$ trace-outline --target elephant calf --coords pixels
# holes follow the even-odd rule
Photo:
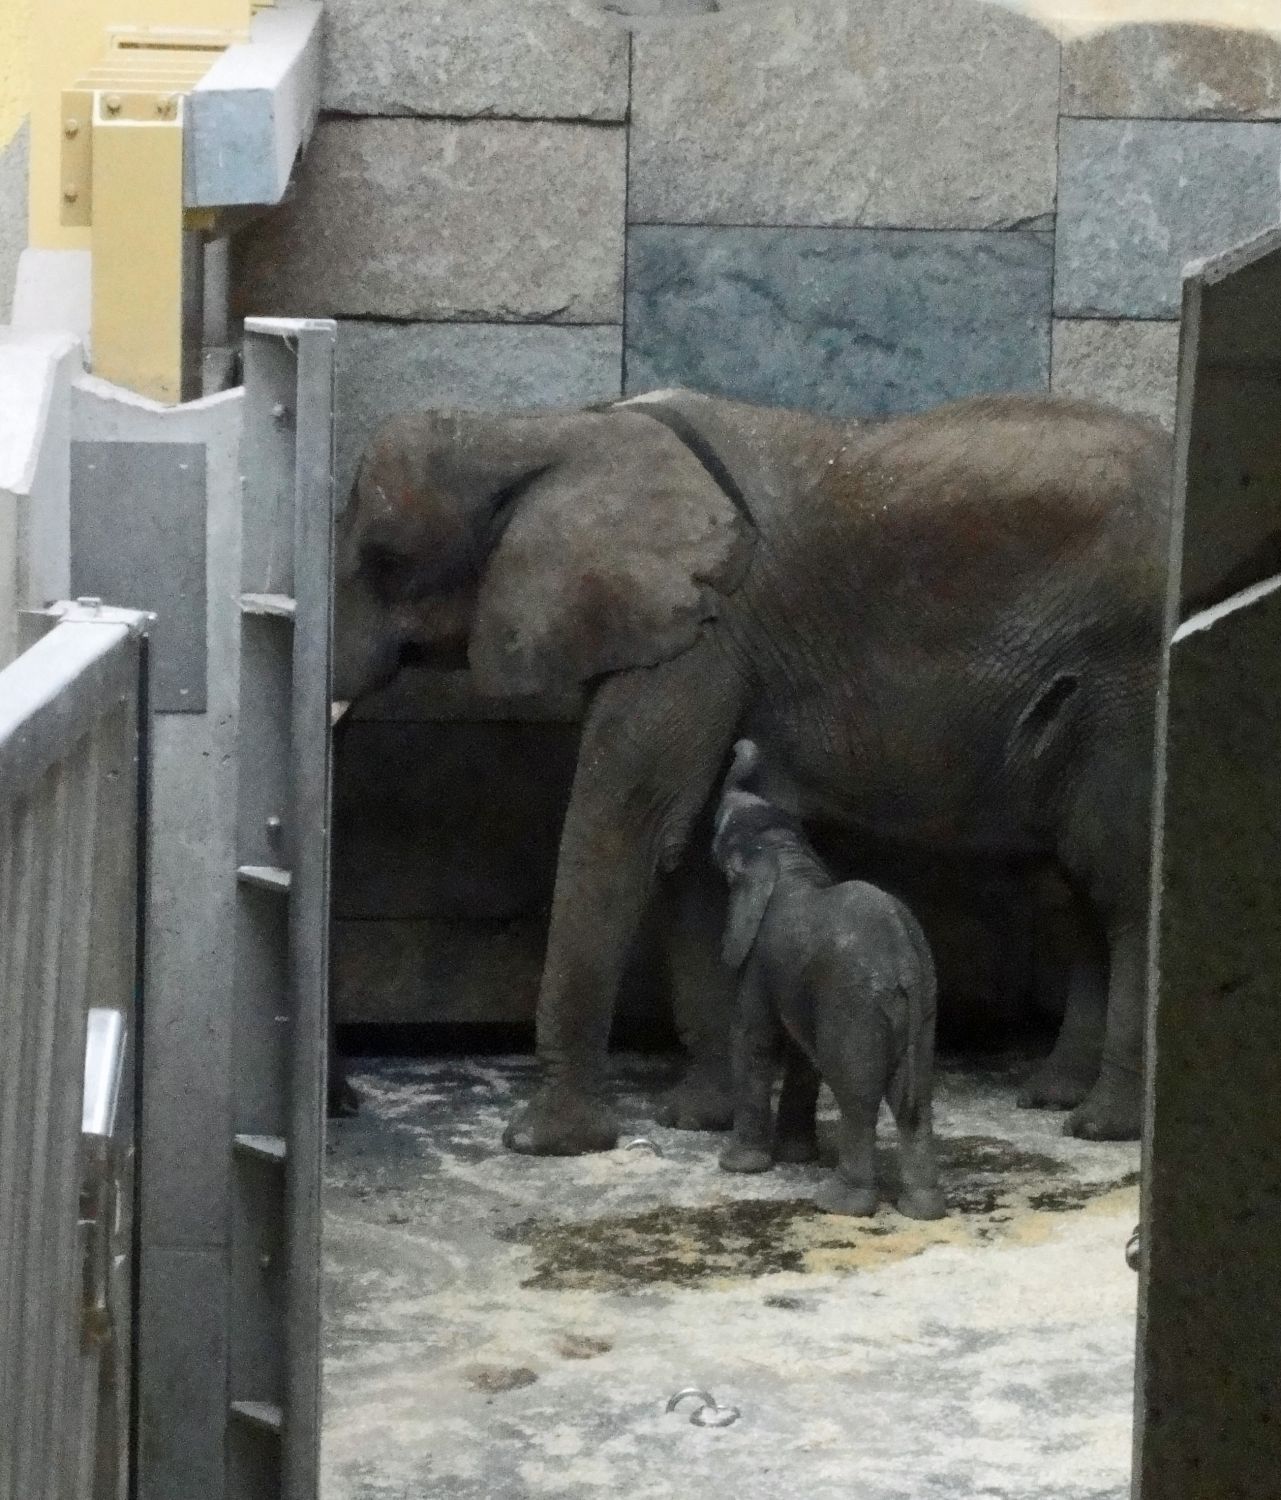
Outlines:
[[[899,1210],[912,1218],[935,1219],[946,1213],[934,1156],[931,1121],[931,1088],[936,986],[931,954],[919,924],[901,902],[876,887],[857,881],[835,883],[794,819],[744,787],[759,759],[752,741],[739,741],[717,816],[714,856],[731,885],[724,961],[741,974],[733,1035],[734,1133],[719,1162],[726,1171],[766,1171],[773,1159],[806,1160],[815,1156],[814,1113],[820,1075],[834,1093],[841,1112],[837,1177],[821,1205],[834,1212],[865,1216],[875,1211],[874,1147],[880,1103],[887,1098],[898,1128],[902,1181]],[[771,1092],[781,1031],[789,1043],[776,1140],[771,1141]]]

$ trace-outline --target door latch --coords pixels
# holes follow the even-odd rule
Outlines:
[[[120,1202],[114,1140],[127,1041],[124,1013],[114,1009],[95,1007],[88,1012],[85,1049],[82,1115],[82,1175],[78,1224],[82,1247],[81,1342],[85,1351],[108,1344],[113,1335],[111,1295],[114,1244],[119,1230]]]

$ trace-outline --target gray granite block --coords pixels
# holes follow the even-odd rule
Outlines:
[[[638,29],[633,40],[631,215],[634,222],[976,228],[1011,227],[1053,212],[1059,62],[1058,41],[1034,21],[977,0],[799,0],[786,4],[741,6],[710,17]]]
[[[468,324],[464,325],[341,321],[337,355],[337,458],[339,495],[345,495],[363,448],[380,421],[404,409],[442,407],[497,409],[572,406],[617,398],[621,390],[622,336],[621,326],[566,327]]]
[[[1052,353],[1052,390],[1057,394],[1097,400],[1155,421],[1172,431],[1174,425],[1178,378],[1179,324],[1175,321],[1059,320],[1054,323]]]
[[[601,323],[620,320],[626,147],[622,127],[535,122],[368,119],[322,122],[306,154],[294,199],[243,235],[237,247],[236,304],[240,314],[362,316],[471,321]]]
[[[327,0],[325,8],[325,66],[323,104],[327,110],[364,115],[492,116],[622,120],[627,108],[628,41],[625,30],[596,6],[577,0]]]
[[[1281,117],[1281,33],[1167,22],[1109,26],[1064,43],[1061,108],[1066,115],[1097,117],[1140,117],[1242,120]]]
[[[1281,221],[1281,125],[1265,123],[1063,120],[1061,136],[1055,311],[1066,317],[1175,317],[1179,310],[1182,268],[1188,261],[1226,249]]]
[[[876,414],[915,409],[978,392],[1047,388],[1049,373],[1052,238],[1045,234],[643,227],[629,231],[627,387],[629,392],[681,383],[719,394],[834,413]]]
[[[7,323],[11,314],[19,258],[27,243],[27,212],[28,200],[27,177],[29,128],[25,121],[14,136],[0,151],[0,324]]]

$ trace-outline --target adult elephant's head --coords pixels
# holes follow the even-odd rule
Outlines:
[[[405,659],[470,668],[479,691],[500,696],[563,691],[622,668],[654,664],[687,648],[745,567],[751,534],[728,495],[686,444],[641,409],[624,407],[515,416],[426,412],[400,414],[381,427],[364,455],[348,508],[339,522],[335,630],[335,697],[352,699],[388,682]]]

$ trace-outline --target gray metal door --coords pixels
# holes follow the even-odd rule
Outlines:
[[[141,904],[141,790],[146,758],[146,615],[83,602],[46,611],[39,621],[46,633],[0,674],[0,1497],[4,1500],[123,1500],[128,1491],[133,1299],[131,1237],[138,980],[137,930]]]
[[[330,321],[250,319],[245,328],[244,502],[241,553],[235,971],[231,1100],[233,1137],[227,1494],[233,1500],[313,1500],[317,1492],[320,1395],[320,1225],[326,1068],[329,875],[334,324]]]
[[[1148,1042],[1134,1495],[1145,1500],[1272,1500],[1281,1488],[1281,1420],[1278,1413],[1278,1370],[1281,1363],[1281,895],[1281,373],[1281,231],[1192,269],[1185,283],[1176,460],[1169,656],[1159,724],[1152,935],[1154,996]]]

